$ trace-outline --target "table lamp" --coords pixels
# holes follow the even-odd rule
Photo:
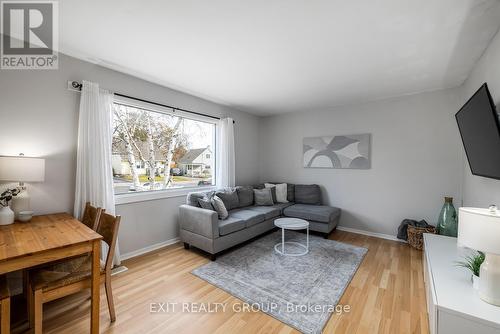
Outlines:
[[[43,182],[45,174],[45,159],[40,158],[26,157],[22,153],[18,156],[0,156],[0,181],[19,182],[19,188],[21,191],[17,196],[13,197],[11,207],[17,219],[19,212],[26,211],[30,211],[30,199],[29,194],[24,183],[27,182]]]
[[[500,216],[497,212],[496,207],[492,206],[491,209],[475,208],[471,208],[463,207],[459,209],[458,230],[458,245],[474,249],[485,253],[485,260],[480,268],[479,297],[488,303],[495,305],[500,306]]]

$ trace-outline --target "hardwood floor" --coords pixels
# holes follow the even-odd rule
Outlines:
[[[261,312],[233,312],[232,305],[242,303],[238,299],[190,274],[191,270],[209,261],[202,253],[186,249],[179,243],[146,255],[123,262],[130,270],[113,277],[113,285],[117,320],[112,325],[109,320],[104,289],[101,289],[101,333],[239,333],[298,333],[296,330]],[[428,333],[425,295],[422,268],[422,252],[412,249],[406,244],[336,230],[329,238],[368,248],[368,253],[342,298],[339,304],[350,306],[351,312],[332,316],[324,329],[324,333]],[[44,329],[49,333],[87,333],[90,302],[87,298],[88,294],[79,294],[44,305]],[[155,302],[202,303],[229,303],[226,312],[204,313],[184,313],[178,308],[176,312],[150,314],[150,304]]]

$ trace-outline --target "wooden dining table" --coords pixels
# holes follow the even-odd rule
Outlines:
[[[52,214],[36,216],[29,222],[16,222],[10,225],[0,226],[0,275],[14,271],[26,269],[47,263],[85,254],[92,253],[91,298],[91,312],[90,333],[99,334],[100,277],[100,248],[102,236],[97,233],[67,213]]]

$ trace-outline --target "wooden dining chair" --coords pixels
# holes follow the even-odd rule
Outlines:
[[[89,201],[86,204],[81,222],[87,226],[95,231],[97,230],[100,219],[101,214],[105,211],[104,210],[100,208],[92,206]]]
[[[100,220],[101,214],[106,211],[101,208],[92,206],[90,202],[86,202],[85,208],[83,214],[81,221],[83,224],[95,231],[96,231]],[[29,289],[28,287],[29,275],[29,271],[24,269],[23,274],[23,291],[26,299],[29,299],[28,293]],[[87,256],[78,256],[83,259]],[[63,262],[68,260],[58,261],[59,262]],[[41,266],[45,267],[46,265]]]
[[[30,314],[30,327],[35,329],[35,334],[42,334],[43,304],[47,302],[67,296],[91,287],[91,272],[92,256],[87,256],[83,258],[77,258],[53,265],[51,268],[44,268],[32,271],[29,276],[29,292],[30,296],[28,299]],[[121,217],[112,215],[105,213],[101,213],[97,231],[103,238],[102,240],[108,245],[109,249],[105,263],[101,263],[101,271],[100,282],[104,282],[111,322],[116,320],[111,284],[111,272],[118,231]]]
[[[0,278],[0,318],[1,316],[0,323],[0,334],[10,334],[10,293],[6,277],[5,275],[1,275]]]

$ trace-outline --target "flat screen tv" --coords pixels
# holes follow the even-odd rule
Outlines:
[[[485,82],[455,115],[472,174],[496,179],[500,179],[500,125],[499,116],[497,112],[492,98],[486,83]]]

